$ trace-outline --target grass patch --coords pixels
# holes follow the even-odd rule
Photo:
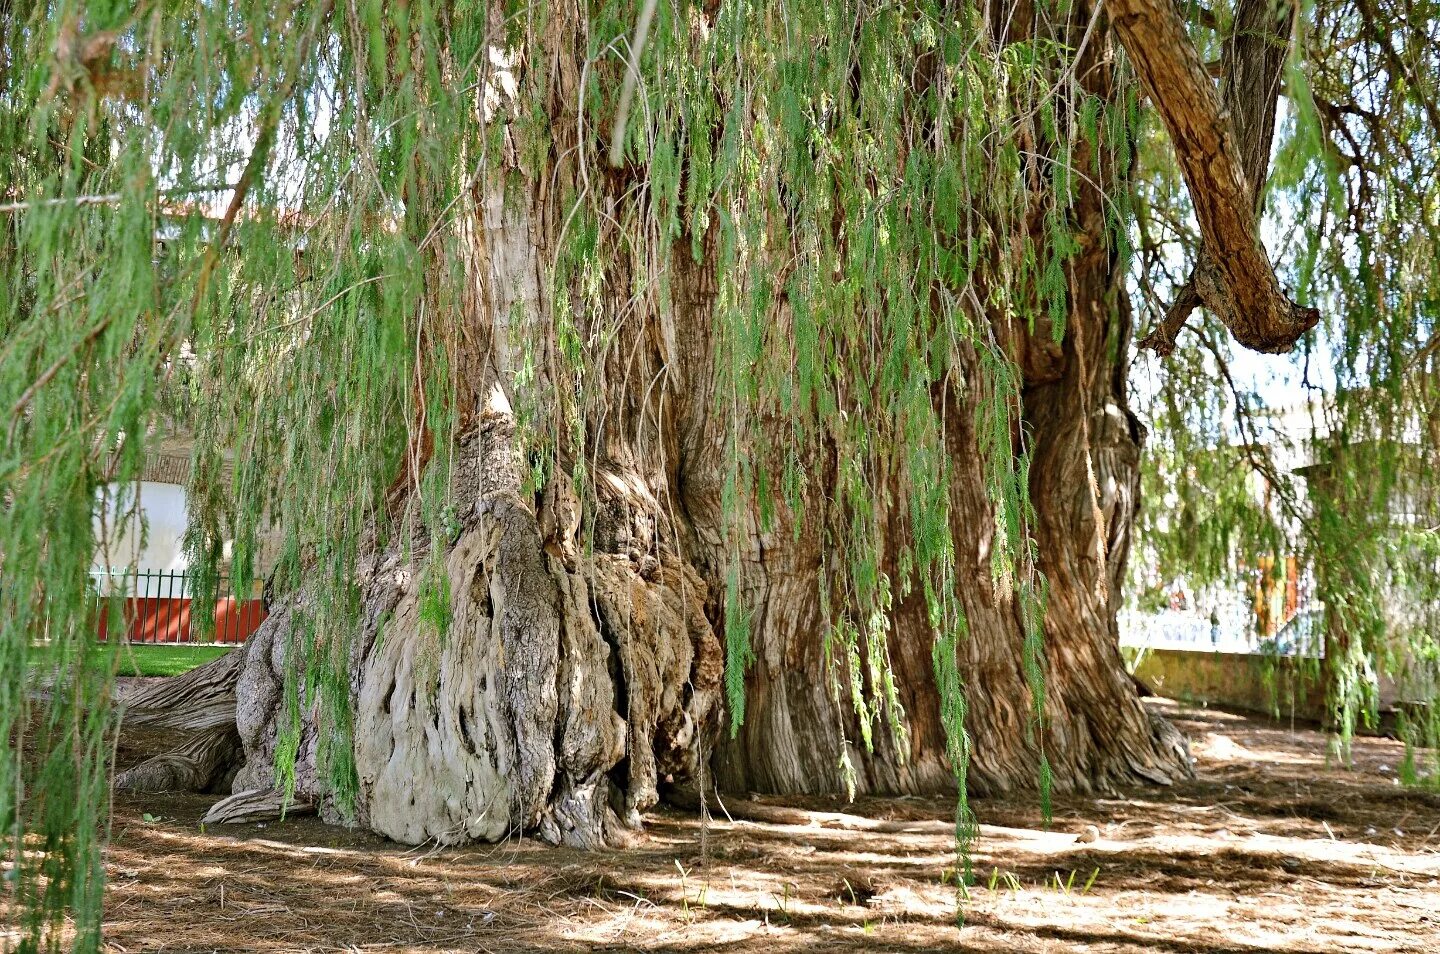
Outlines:
[[[206,645],[104,644],[96,648],[99,652],[118,656],[117,676],[173,676],[182,674],[216,659],[238,647]]]

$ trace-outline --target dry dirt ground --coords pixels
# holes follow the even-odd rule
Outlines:
[[[1249,717],[1155,701],[1191,738],[1198,779],[1179,788],[1135,790],[1122,797],[1058,799],[1048,832],[1033,795],[976,803],[984,828],[973,858],[977,875],[958,927],[947,801],[926,799],[808,800],[799,810],[770,801],[731,804],[733,821],[720,812],[704,827],[692,813],[657,811],[633,850],[599,853],[552,849],[528,840],[466,849],[411,849],[306,819],[201,831],[197,822],[211,798],[145,796],[117,798],[105,931],[109,951],[703,951],[719,949],[770,954],[829,951],[1336,952],[1440,952],[1440,797],[1396,785],[1402,746],[1384,738],[1357,741],[1353,772],[1327,767],[1321,734]],[[1098,839],[1076,839],[1094,824]]]

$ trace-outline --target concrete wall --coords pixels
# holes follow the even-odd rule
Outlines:
[[[1316,685],[1307,686],[1301,670],[1305,664],[1314,665],[1313,659],[1299,663],[1294,657],[1268,658],[1259,655],[1158,649],[1146,651],[1135,671],[1137,677],[1159,695],[1187,702],[1213,704],[1273,715],[1319,721],[1323,715],[1323,691]]]
[[[1187,702],[1212,704],[1283,717],[1322,721],[1324,716],[1324,691],[1315,678],[1316,660],[1293,657],[1269,657],[1253,654],[1152,649],[1146,651],[1135,670],[1136,677],[1159,695]],[[1391,711],[1405,695],[1392,679],[1382,678],[1380,682],[1380,705],[1382,711]],[[1429,698],[1411,691],[1410,698]]]
[[[183,548],[183,540],[188,520],[185,488],[176,484],[144,481],[138,484],[138,510],[144,515],[145,531],[142,535],[140,521],[134,518],[136,484],[108,485],[103,492],[101,511],[95,517],[95,530],[97,541],[102,539],[102,530],[107,535],[108,548],[96,550],[95,566],[123,567],[132,566],[141,571],[183,571],[188,565]]]

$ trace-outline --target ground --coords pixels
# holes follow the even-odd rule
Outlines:
[[[548,848],[529,840],[460,849],[407,848],[308,819],[202,830],[197,822],[212,797],[117,795],[104,935],[110,952],[253,951],[736,951],[740,952],[921,951],[1242,952],[1419,952],[1440,950],[1440,796],[1396,784],[1403,747],[1386,738],[1356,741],[1353,772],[1326,765],[1324,736],[1311,729],[1151,699],[1191,738],[1198,780],[1173,789],[1134,790],[1121,797],[1060,799],[1048,832],[1033,795],[977,802],[984,828],[973,856],[977,875],[957,928],[949,802],[917,799],[809,800],[800,811],[768,800],[732,800],[704,826],[693,813],[667,809],[648,816],[646,833],[631,850],[598,854]],[[127,747],[121,764],[143,754]]]

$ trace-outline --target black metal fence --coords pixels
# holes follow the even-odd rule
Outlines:
[[[266,616],[257,592],[241,595],[234,592],[228,576],[219,577],[214,603],[202,607],[193,601],[194,580],[186,571],[109,569],[97,568],[90,572],[99,600],[99,637],[103,640],[117,639],[137,643],[185,643],[208,642],[231,644],[243,642]],[[199,614],[208,611],[214,630],[205,637]],[[124,620],[114,619],[117,606]]]

